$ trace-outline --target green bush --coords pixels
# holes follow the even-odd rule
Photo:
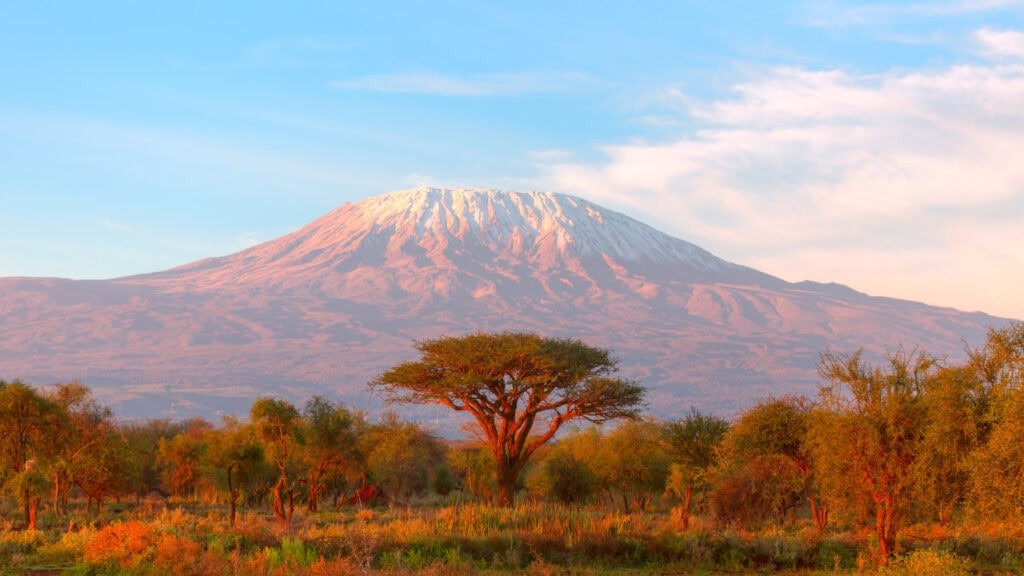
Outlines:
[[[967,561],[953,553],[947,551],[927,548],[915,550],[905,555],[892,558],[887,566],[879,570],[878,575],[883,576],[966,576],[970,574]]]

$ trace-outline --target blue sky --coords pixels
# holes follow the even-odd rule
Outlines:
[[[951,0],[931,3],[765,2],[335,2],[297,3],[167,2],[0,2],[0,276],[111,277],[159,270],[208,256],[227,254],[293,230],[342,203],[418,185],[535,189],[576,194],[635,217],[726,258],[792,280],[837,281],[868,292],[1024,319],[1024,48],[1024,1]]]

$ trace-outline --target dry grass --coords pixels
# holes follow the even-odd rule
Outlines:
[[[714,530],[699,522],[698,528],[682,535],[671,513],[629,514],[546,504],[527,504],[511,509],[474,504],[433,507],[331,511],[309,515],[297,514],[289,530],[281,530],[269,515],[252,511],[240,515],[235,527],[228,526],[222,510],[215,508],[171,509],[148,515],[131,510],[98,526],[80,520],[69,532],[67,520],[35,533],[15,530],[10,524],[0,526],[0,573],[12,573],[123,574],[169,574],[177,576],[264,574],[426,574],[451,575],[512,572],[519,574],[722,574],[726,573],[837,574],[870,573],[878,562],[868,534],[840,533],[821,539],[810,528],[770,529],[755,533]],[[936,526],[913,526],[900,534],[903,551],[932,550],[915,553],[921,567],[956,561],[956,570],[983,570],[987,573],[1014,573],[1024,566],[1024,532],[1020,528],[983,526],[977,533]]]

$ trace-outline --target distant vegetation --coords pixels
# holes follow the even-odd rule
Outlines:
[[[137,574],[328,574],[361,572],[459,574],[516,569],[541,574],[622,571],[702,573],[757,571],[907,574],[1020,573],[1024,559],[1024,323],[997,330],[962,364],[950,365],[919,350],[896,350],[881,365],[871,365],[858,353],[823,353],[819,367],[823,383],[817,398],[766,398],[729,422],[697,410],[670,422],[635,416],[644,391],[631,382],[614,379],[608,353],[572,340],[550,340],[526,334],[481,335],[423,342],[419,361],[398,365],[373,383],[401,401],[433,401],[470,411],[479,439],[446,443],[391,412],[371,423],[364,414],[317,396],[299,407],[277,398],[256,399],[246,420],[121,423],[77,381],[40,390],[20,382],[0,382],[0,461],[4,498],[0,505],[0,573]],[[620,423],[557,430],[570,421],[622,418]],[[513,483],[503,490],[502,472],[515,469]]]

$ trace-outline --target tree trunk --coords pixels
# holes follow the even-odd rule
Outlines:
[[[681,517],[682,531],[685,532],[689,530],[692,503],[693,485],[692,483],[688,483],[685,490],[680,515]]]
[[[314,514],[318,509],[319,491],[320,482],[319,481],[319,475],[315,475],[311,474],[307,479],[308,498],[307,503],[307,511]]]
[[[32,497],[27,489],[24,489],[23,496],[23,515],[27,529],[34,530],[34,528],[30,528],[28,527],[34,523],[32,507]]]
[[[227,469],[227,482],[229,490],[229,524],[232,529],[235,525],[237,506],[237,502],[241,492],[233,486],[233,474],[232,476],[233,465],[229,465]]]
[[[893,508],[893,504],[892,497],[888,495],[876,501],[876,532],[879,543],[880,555],[880,564],[883,565],[887,564],[888,558],[894,553],[896,536],[895,521],[895,512]]]
[[[230,527],[234,528],[237,514],[237,506],[240,495],[240,491],[236,489],[229,492],[229,523]]]
[[[61,500],[60,496],[61,494],[59,474],[54,474],[53,483],[53,509],[58,517],[62,516]]]
[[[287,483],[287,477],[282,475],[272,490],[273,499],[271,504],[272,510],[278,523],[284,528],[288,527],[290,523],[290,516],[286,509],[283,497],[283,492]]]
[[[515,488],[518,478],[518,474],[514,467],[503,466],[499,461],[497,473],[498,497],[498,506],[511,507],[514,505],[514,494]]]
[[[808,495],[807,498],[813,520],[817,531],[820,536],[824,536],[826,532],[828,517],[828,506],[822,503],[818,503],[813,496]]]
[[[37,514],[40,501],[39,497],[32,497],[27,506],[27,531],[36,531],[37,527]]]

